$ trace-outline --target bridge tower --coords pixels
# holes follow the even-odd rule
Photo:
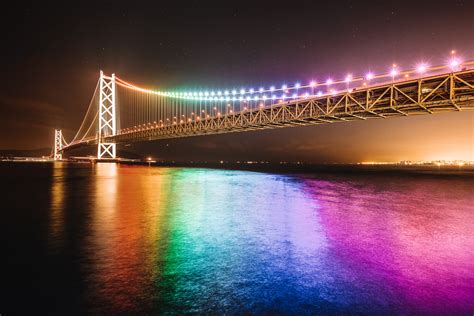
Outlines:
[[[62,160],[62,130],[55,129],[55,133],[54,152],[54,160],[57,161]]]
[[[102,141],[103,137],[116,135],[116,88],[115,75],[110,76],[105,76],[101,70],[100,75],[100,85],[99,108],[99,119],[98,142],[98,148],[97,159],[116,159],[116,144]]]

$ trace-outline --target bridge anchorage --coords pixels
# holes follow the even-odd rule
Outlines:
[[[461,63],[455,60],[447,66],[423,67],[416,70],[400,71],[394,67],[390,73],[379,75],[368,74],[362,78],[349,75],[343,80],[328,80],[322,83],[311,82],[306,85],[295,84],[291,87],[231,90],[190,92],[162,91],[150,90],[138,87],[113,75],[107,76],[101,71],[94,93],[79,130],[69,144],[65,142],[60,130],[55,131],[54,160],[60,160],[64,151],[81,146],[97,146],[97,160],[113,160],[117,158],[116,149],[117,144],[162,139],[299,126],[427,114],[474,109],[474,61]]]

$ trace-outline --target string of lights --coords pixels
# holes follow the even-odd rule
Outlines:
[[[157,95],[170,98],[179,99],[203,101],[239,101],[289,99],[304,98],[334,94],[346,89],[352,90],[362,86],[364,87],[384,83],[380,80],[387,79],[394,81],[407,80],[414,77],[412,75],[423,75],[444,70],[456,71],[474,65],[474,61],[464,61],[456,56],[456,52],[451,50],[451,57],[445,65],[431,66],[425,62],[421,62],[413,69],[402,71],[397,64],[393,64],[388,72],[381,74],[376,74],[369,72],[362,76],[355,77],[351,74],[347,74],[344,78],[335,80],[330,77],[321,82],[313,80],[304,85],[298,82],[291,86],[284,84],[280,87],[271,86],[267,88],[232,89],[212,91],[201,91],[183,92],[151,90],[139,87],[117,77],[117,84],[126,88],[145,93]],[[342,85],[345,85],[344,89],[335,90]],[[353,85],[360,82],[360,86]]]

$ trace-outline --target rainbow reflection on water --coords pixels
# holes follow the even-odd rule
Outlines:
[[[49,211],[37,222],[45,222],[47,228],[46,245],[37,260],[43,279],[70,278],[72,270],[80,291],[71,293],[52,281],[41,284],[42,288],[64,301],[81,306],[85,312],[102,313],[246,313],[282,313],[305,314],[325,313],[416,314],[420,313],[471,314],[474,310],[474,194],[474,184],[471,178],[455,178],[383,175],[285,175],[253,172],[204,169],[130,167],[98,163],[94,168],[63,165],[54,165],[51,175],[52,196],[47,204],[37,204],[37,211],[45,206]],[[58,263],[74,269],[56,270],[47,268]],[[70,296],[77,295],[71,303]]]
[[[92,215],[93,228],[88,238],[90,252],[94,253],[90,277],[91,304],[101,302],[115,311],[139,309],[180,312],[235,312],[249,310],[256,312],[282,311],[295,313],[321,311],[399,312],[470,311],[474,306],[474,278],[472,184],[450,180],[424,178],[330,177],[323,180],[309,176],[289,176],[248,172],[192,169],[118,168],[114,165],[99,165],[90,194],[97,197]]]

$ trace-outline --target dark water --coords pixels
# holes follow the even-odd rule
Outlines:
[[[474,314],[474,178],[379,175],[285,175],[253,172],[204,169],[131,167],[114,165],[20,164],[0,164],[2,182],[1,239],[2,268],[0,310],[1,315],[21,314],[130,313],[188,313],[345,314],[349,313],[380,314]]]

